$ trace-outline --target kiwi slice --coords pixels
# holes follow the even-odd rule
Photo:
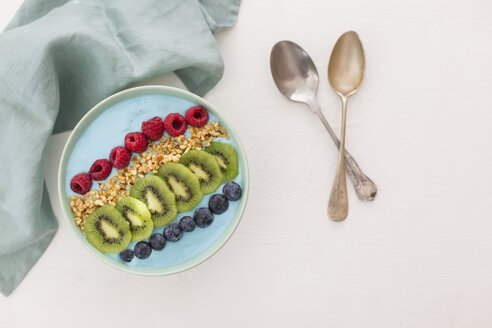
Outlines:
[[[124,218],[119,211],[109,205],[104,205],[89,215],[84,224],[84,231],[87,239],[90,244],[103,253],[117,253],[127,248],[127,247],[131,240],[131,234],[129,224]]]
[[[132,238],[130,239],[133,241],[140,241],[147,238],[151,235],[154,225],[149,211],[144,203],[137,199],[132,197],[127,197],[122,199],[116,203],[116,209],[120,211],[125,220],[129,223],[129,226]]]
[[[155,227],[166,225],[172,221],[177,214],[176,202],[174,195],[164,181],[159,176],[148,176],[141,179],[138,179],[130,190],[130,196],[135,198],[141,201],[145,204],[149,211]]]
[[[209,146],[205,148],[205,151],[211,154],[216,158],[224,177],[224,182],[231,181],[237,177],[238,173],[238,159],[237,154],[235,148],[231,144],[219,142],[212,142]]]
[[[184,212],[193,209],[201,200],[203,196],[198,177],[194,175],[192,171],[182,164],[171,162],[167,162],[159,168],[157,175],[164,179],[175,195],[178,212]]]
[[[185,165],[198,177],[203,194],[209,194],[214,192],[222,184],[223,176],[219,165],[214,156],[204,151],[198,150],[190,150],[190,151],[182,155],[179,162]]]

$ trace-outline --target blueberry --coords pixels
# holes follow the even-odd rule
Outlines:
[[[225,212],[228,208],[229,207],[229,203],[227,199],[224,195],[220,194],[214,194],[209,200],[208,206],[211,211],[216,214],[221,214]]]
[[[204,207],[197,209],[194,214],[194,220],[197,226],[201,228],[204,228],[208,226],[212,223],[213,219],[213,215],[209,209]]]
[[[149,257],[152,251],[151,245],[148,242],[142,241],[140,242],[139,242],[135,245],[134,250],[135,256],[140,259],[145,259]]]
[[[242,195],[242,190],[240,186],[236,183],[232,181],[230,181],[224,185],[223,190],[222,188],[223,193],[227,198],[227,199],[231,201],[235,201],[240,199]]]
[[[166,243],[166,240],[162,233],[155,233],[150,236],[149,242],[152,249],[157,250],[161,250],[165,247]]]
[[[186,217],[181,218],[179,222],[179,225],[183,231],[190,232],[194,230],[195,228],[195,223],[192,217],[188,216],[184,216]]]
[[[182,236],[182,231],[178,223],[172,223],[165,227],[164,232],[164,236],[168,241],[172,242],[176,242],[180,240]]]
[[[126,262],[130,262],[133,259],[134,255],[134,251],[130,249],[126,249],[119,253],[121,259]]]

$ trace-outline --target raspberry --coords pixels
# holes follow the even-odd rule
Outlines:
[[[76,193],[81,194],[86,194],[91,189],[92,185],[92,180],[89,174],[85,173],[81,173],[76,175],[72,178],[70,185],[71,189]]]
[[[140,153],[146,150],[147,148],[147,139],[145,135],[141,132],[135,132],[131,133],[128,133],[125,137],[125,145],[128,150],[138,153]]]
[[[184,134],[187,128],[187,124],[184,117],[178,113],[172,113],[166,116],[163,124],[166,131],[167,132],[171,135],[176,136]]]
[[[99,159],[94,162],[90,169],[89,173],[91,178],[96,181],[105,180],[110,174],[112,170],[112,166],[111,164],[108,160],[104,159]]]
[[[127,149],[124,147],[118,146],[113,149],[110,154],[109,160],[113,167],[118,168],[122,168],[126,167],[129,163],[131,158],[131,152]]]
[[[208,122],[209,116],[207,111],[201,106],[196,106],[188,109],[185,115],[185,118],[188,124],[189,124],[196,127],[200,127],[204,125]]]
[[[143,122],[141,126],[142,131],[148,139],[154,141],[158,140],[162,137],[164,130],[163,122],[161,118],[159,117],[154,117],[154,118],[148,121]]]

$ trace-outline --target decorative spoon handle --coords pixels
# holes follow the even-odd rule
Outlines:
[[[328,204],[328,216],[334,221],[339,222],[345,220],[348,214],[348,201],[346,185],[345,164],[345,155],[344,157],[345,149],[346,121],[347,103],[347,97],[343,95],[340,95],[342,102],[342,118],[340,138],[340,143],[338,160],[336,172]]]
[[[368,177],[364,173],[360,168],[354,158],[350,154],[346,149],[345,152],[345,157],[346,171],[352,182],[359,198],[364,201],[373,201],[377,193],[377,188],[374,182]],[[311,100],[308,104],[312,111],[318,115],[332,139],[338,149],[340,148],[340,142],[338,138],[328,122],[322,113],[319,105],[315,99]]]

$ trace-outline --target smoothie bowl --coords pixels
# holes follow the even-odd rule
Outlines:
[[[212,104],[189,92],[176,88],[157,86],[145,86],[122,91],[102,101],[85,115],[72,132],[63,151],[58,176],[58,189],[63,212],[76,235],[87,248],[106,263],[122,270],[145,275],[163,275],[179,272],[195,266],[204,261],[220,249],[232,235],[238,225],[246,205],[249,187],[248,166],[244,150],[234,130]]]

